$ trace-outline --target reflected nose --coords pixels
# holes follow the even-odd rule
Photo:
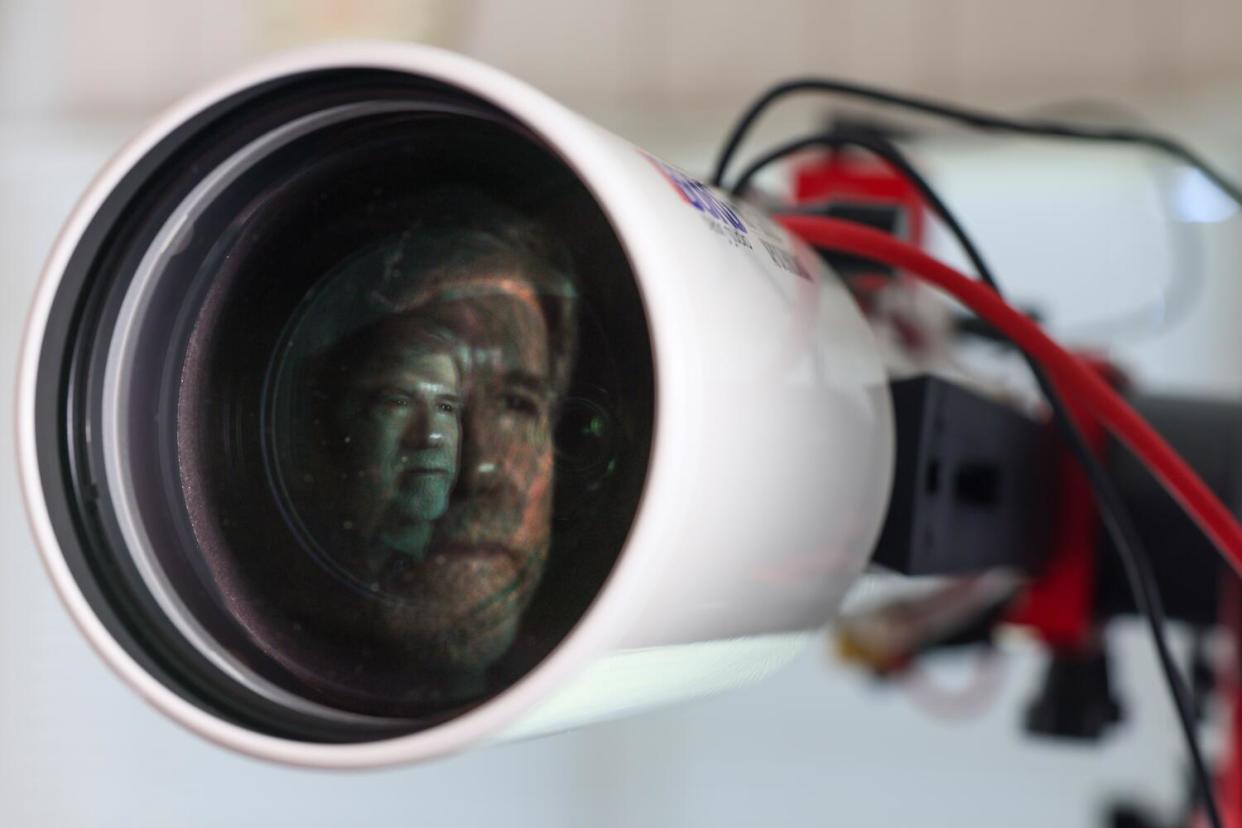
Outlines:
[[[475,411],[463,421],[461,440],[461,464],[458,480],[458,486],[461,494],[471,496],[497,491],[502,487],[503,441],[498,439],[494,425],[487,422],[487,418]]]
[[[402,444],[409,449],[423,449],[443,446],[448,438],[443,427],[432,414],[432,405],[424,400],[416,400],[411,403],[409,414],[402,432]]]

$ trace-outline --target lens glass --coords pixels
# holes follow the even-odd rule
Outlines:
[[[133,359],[123,365],[127,440],[160,444],[154,462],[126,461],[135,493],[133,508],[145,521],[145,556],[170,593],[167,603],[244,682],[336,711],[431,723],[485,700],[530,670],[568,634],[600,590],[617,559],[634,516],[646,471],[653,417],[652,363],[644,314],[624,252],[596,201],[560,159],[522,129],[488,113],[382,105],[345,108],[251,143],[206,178],[167,226],[161,251],[135,292]],[[142,413],[153,409],[168,415],[153,436]]]

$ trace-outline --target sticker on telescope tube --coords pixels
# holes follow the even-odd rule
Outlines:
[[[713,222],[731,231],[739,245],[749,248],[750,244],[744,238],[748,232],[747,225],[730,205],[715,195],[709,187],[680,170],[646,153],[641,154],[656,168],[683,200]]]

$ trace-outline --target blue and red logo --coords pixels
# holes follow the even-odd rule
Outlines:
[[[709,217],[725,224],[742,234],[747,234],[747,226],[730,206],[714,194],[709,187],[654,157],[642,153],[672,186],[685,202]]]

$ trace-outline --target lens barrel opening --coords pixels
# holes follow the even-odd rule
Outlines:
[[[645,313],[624,250],[600,206],[552,147],[501,110],[460,90],[399,72],[326,69],[266,83],[215,104],[184,123],[136,163],[101,206],[63,272],[41,352],[35,405],[40,474],[62,553],[94,611],[129,654],[166,686],[213,715],[265,734],[316,742],[365,742],[422,730],[485,703],[531,670],[565,638],[602,589],[624,545],[645,479],[654,422],[654,373]]]

